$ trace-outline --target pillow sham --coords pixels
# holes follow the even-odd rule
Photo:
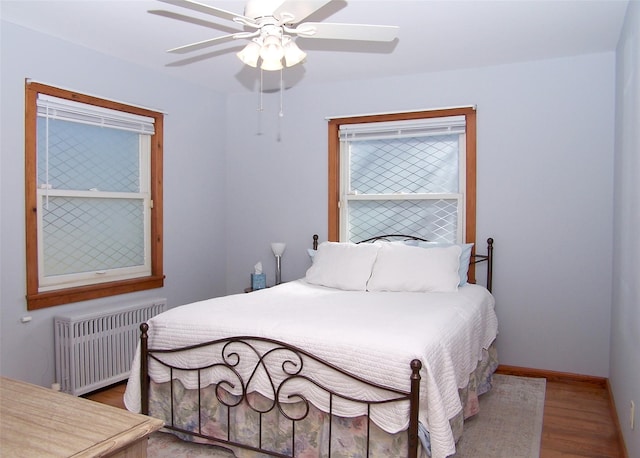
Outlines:
[[[460,280],[458,273],[462,248],[456,245],[445,247],[422,249],[406,245],[382,244],[373,267],[372,275],[367,284],[367,290],[372,291],[421,292],[451,292],[456,291]]]
[[[461,246],[460,264],[458,273],[460,279],[459,286],[462,286],[466,284],[468,280],[468,272],[472,249],[474,244],[472,243],[461,244],[457,245],[452,243],[438,242],[418,242],[416,246],[424,248],[440,248],[454,246]]]
[[[305,279],[308,283],[345,290],[360,291],[365,291],[380,246],[376,244],[361,244],[334,242],[322,242],[314,256],[312,266],[307,270]]]
[[[313,262],[315,255],[317,251],[311,248],[309,248],[308,250],[307,248],[307,253],[311,261]]]

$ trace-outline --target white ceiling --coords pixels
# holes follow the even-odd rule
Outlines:
[[[285,70],[283,76],[287,87],[321,83],[430,72],[562,57],[615,50],[629,0],[497,0],[335,0],[306,19],[316,21],[392,25],[400,26],[399,37],[394,43],[351,42],[334,40],[297,39],[297,44],[308,53],[305,63]],[[244,66],[235,55],[245,44],[244,40],[232,41],[186,55],[168,54],[167,49],[242,30],[239,24],[156,1],[140,0],[0,0],[0,15],[2,19],[186,80],[223,92],[256,91],[259,87],[259,70]],[[242,13],[245,2],[241,0],[199,0],[226,10]],[[181,21],[150,13],[150,9],[174,12],[200,20],[199,24]],[[278,87],[279,72],[265,72],[265,88]]]

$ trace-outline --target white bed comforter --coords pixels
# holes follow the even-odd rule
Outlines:
[[[408,391],[410,387],[410,361],[416,358],[422,360],[420,404],[420,421],[429,429],[433,458],[443,458],[455,452],[455,443],[448,421],[462,410],[457,390],[468,384],[468,377],[482,357],[482,350],[488,348],[498,333],[493,297],[484,287],[467,284],[454,293],[404,293],[344,291],[308,284],[303,279],[260,291],[211,299],[174,308],[149,320],[149,348],[159,349],[179,347],[230,336],[257,336],[280,340],[302,348],[321,358],[373,382]],[[395,433],[408,427],[408,409],[396,406],[388,410],[375,409],[372,413],[372,420],[387,432]],[[124,401],[128,410],[140,412],[139,351],[133,363]],[[169,381],[167,370],[150,365],[150,377],[157,382]],[[349,381],[336,379],[329,382],[341,394],[351,394]],[[188,388],[197,386],[197,380],[181,379]],[[346,410],[341,413],[339,405],[337,414],[348,416],[361,413]],[[270,389],[262,390],[257,382],[257,390],[268,396]],[[317,407],[327,411],[321,399]]]

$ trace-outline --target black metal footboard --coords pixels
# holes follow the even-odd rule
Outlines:
[[[259,337],[235,337],[216,340],[181,348],[162,350],[148,348],[148,325],[144,322],[141,327],[141,377],[142,413],[149,414],[150,379],[149,374],[150,364],[159,364],[169,375],[171,413],[169,421],[165,420],[165,428],[181,434],[204,439],[223,446],[232,446],[259,452],[270,456],[288,458],[296,456],[296,426],[306,418],[311,407],[309,393],[299,389],[303,385],[310,387],[312,391],[322,393],[328,401],[328,435],[328,442],[325,447],[331,457],[333,419],[336,405],[343,403],[357,405],[366,418],[366,456],[370,454],[372,420],[370,414],[379,404],[409,403],[409,417],[407,457],[414,458],[418,457],[418,424],[420,373],[422,365],[418,359],[411,361],[410,391],[402,391],[374,383],[346,371],[300,348],[275,340]],[[174,404],[174,382],[188,372],[192,380],[197,380],[197,411],[198,425],[187,428],[175,421],[174,412],[180,407]],[[236,437],[231,411],[241,404],[253,411],[259,419],[258,443],[244,443]],[[289,441],[290,445],[285,452],[275,451],[262,432],[263,416],[274,412],[284,418],[292,437],[277,439]],[[217,430],[214,435],[200,424],[206,404],[201,393],[208,386],[215,391],[215,397],[226,412],[226,418],[218,423],[226,425],[226,430]],[[320,380],[316,375],[319,366],[333,374],[349,377],[349,383],[358,384],[358,396],[336,392],[327,381]],[[254,405],[250,394],[254,389],[259,376],[262,386],[270,386],[267,404]],[[198,355],[199,367],[183,367],[184,353],[196,351]],[[289,407],[294,401],[299,408],[294,415]]]

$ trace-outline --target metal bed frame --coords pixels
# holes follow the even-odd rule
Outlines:
[[[153,349],[148,346],[148,324],[143,322],[140,326],[142,413],[148,415],[150,387],[149,366],[150,361],[160,364],[170,372],[171,388],[171,421],[163,428],[180,433],[208,440],[218,445],[239,447],[275,457],[288,458],[295,457],[295,439],[296,423],[304,419],[309,413],[309,402],[303,393],[288,394],[282,399],[284,389],[292,380],[303,380],[322,390],[330,399],[329,415],[333,418],[333,399],[340,399],[366,405],[367,416],[367,457],[369,453],[371,419],[368,415],[376,404],[409,402],[408,452],[406,457],[417,458],[419,448],[418,427],[420,372],[423,363],[416,359],[411,361],[410,391],[404,391],[373,383],[334,365],[302,349],[277,340],[251,336],[232,337],[174,349]],[[201,373],[213,368],[228,375],[214,383],[217,400],[227,408],[227,430],[222,437],[215,437],[204,433],[200,421],[196,431],[190,431],[174,422],[174,374],[178,371],[193,371],[197,373],[198,385],[198,408],[202,413],[201,394]],[[258,445],[240,443],[233,439],[231,411],[242,403],[259,415],[261,428],[263,416],[277,409],[291,424],[291,454],[283,454],[269,449],[269,444],[263,441],[262,430],[258,432]],[[312,361],[334,372],[339,373],[364,386],[377,389],[377,398],[355,398],[336,392],[317,379],[307,366]],[[272,389],[271,404],[266,408],[252,405],[247,396],[257,371],[265,371]],[[182,367],[170,364],[164,360],[162,356],[206,348],[212,359],[202,367]],[[473,255],[471,263],[487,262],[487,290],[492,290],[493,239],[488,238],[487,255]],[[243,377],[238,370],[242,359],[238,350],[240,346],[252,356],[252,369],[249,377]],[[288,415],[286,407],[287,400],[305,403],[304,413],[299,416]],[[426,241],[418,237],[393,234],[364,240],[360,243],[399,238],[406,240]],[[239,388],[242,394],[231,403],[225,395],[225,388]],[[276,355],[281,355],[281,364],[275,368],[267,362]],[[328,450],[331,457],[331,419],[329,425]],[[313,235],[313,249],[318,247],[318,235]]]
[[[421,361],[414,359],[411,363],[410,391],[398,390],[368,381],[327,362],[300,348],[272,339],[244,336],[216,340],[178,349],[158,350],[148,348],[148,325],[144,322],[141,326],[141,350],[143,356],[141,369],[143,376],[148,373],[148,360],[153,360],[169,369],[171,381],[175,371],[191,370],[198,372],[198,392],[203,388],[200,375],[202,371],[214,368],[225,372],[227,377],[218,381],[215,389],[218,401],[227,407],[227,430],[224,437],[213,437],[203,433],[201,423],[195,431],[190,431],[176,424],[172,418],[170,424],[164,424],[166,429],[206,439],[224,445],[230,445],[264,453],[270,456],[288,458],[296,456],[295,427],[296,423],[306,418],[309,412],[309,402],[303,393],[287,394],[283,400],[282,393],[290,381],[302,379],[320,389],[329,396],[329,405],[332,406],[336,398],[366,405],[367,417],[367,457],[369,453],[371,421],[368,416],[373,405],[405,402],[409,402],[410,407],[409,442],[408,457],[418,457],[418,415]],[[291,438],[291,454],[282,454],[269,449],[269,444],[263,441],[262,431],[259,431],[258,447],[234,441],[230,411],[242,402],[261,417],[260,424],[263,416],[276,409],[291,423],[293,434]],[[327,368],[348,377],[358,384],[376,389],[376,398],[355,398],[343,395],[329,388],[306,367],[311,360]],[[202,348],[210,348],[212,361],[201,367],[187,369],[164,362],[161,356]],[[253,378],[258,370],[266,371],[273,393],[271,404],[266,408],[252,405],[247,396]],[[247,378],[242,376],[236,368],[242,362],[236,346],[242,346],[253,355],[251,375]],[[287,414],[286,400],[304,402],[304,413],[298,417]],[[149,415],[149,377],[143,377],[142,396],[142,412]],[[226,387],[240,387],[242,394],[239,398],[230,402],[221,390]],[[267,361],[277,353],[284,354],[284,362],[278,367],[270,366]],[[332,420],[329,424],[328,449],[331,457],[331,432]],[[202,409],[200,393],[198,399],[198,409]],[[328,414],[333,418],[333,408],[330,407]],[[173,382],[171,389],[173,418]]]

